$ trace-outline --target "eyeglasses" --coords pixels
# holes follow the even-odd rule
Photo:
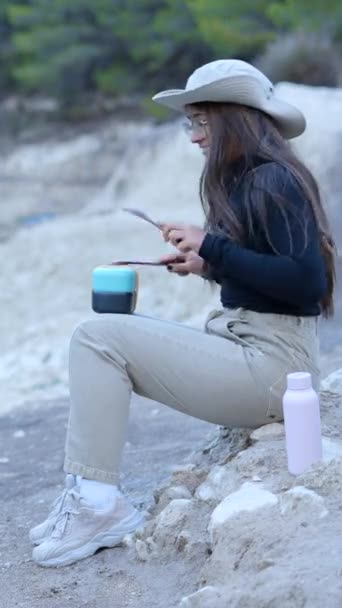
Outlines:
[[[194,133],[205,133],[207,125],[208,125],[208,120],[204,118],[200,118],[194,117],[192,118],[187,120],[183,123],[183,127],[186,133],[191,136]]]

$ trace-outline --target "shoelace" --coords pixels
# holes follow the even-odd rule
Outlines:
[[[72,489],[70,490],[66,490],[66,494],[71,498],[74,504],[68,505],[70,506],[62,507],[60,512],[57,517],[54,530],[53,531],[51,537],[60,539],[64,534],[68,524],[72,517],[79,514],[77,507],[80,497],[79,493],[76,490]]]
[[[61,495],[57,497],[54,501],[51,506],[52,511],[60,510],[63,506],[67,495],[68,494],[68,490],[66,489],[64,489]]]
[[[59,512],[63,507],[65,501],[71,489],[73,489],[77,482],[73,481],[72,486],[68,485],[68,478],[74,478],[75,480],[75,476],[68,474],[66,478],[66,486],[61,495],[56,498],[51,505],[51,512]]]

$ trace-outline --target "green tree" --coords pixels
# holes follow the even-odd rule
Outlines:
[[[196,61],[199,63],[210,55],[210,50],[203,42],[200,34],[197,30],[191,13],[187,8],[183,0],[160,0],[156,2],[149,0],[126,0],[124,4],[125,8],[116,14],[112,26],[112,34],[120,42],[122,55],[126,58],[124,63],[117,61],[118,57],[113,57],[113,62],[108,66],[97,72],[96,78],[102,88],[115,93],[117,89],[122,90],[123,82],[127,92],[147,87],[151,89],[165,84],[166,77],[171,86],[177,83],[188,74]]]
[[[238,57],[252,61],[280,32],[308,29],[322,30],[342,39],[342,0],[312,0],[264,0],[0,0],[0,85],[2,90],[13,87],[25,93],[47,93],[59,97],[66,107],[80,103],[87,104],[90,95],[99,92],[115,96],[149,94],[159,88],[179,86],[193,69],[204,62],[221,57]]]
[[[268,10],[268,14],[270,18],[277,26],[281,26],[291,30],[301,29],[322,30],[329,31],[333,33],[337,27],[341,27],[342,19],[342,5],[341,0],[313,0],[308,1],[306,0],[284,0],[280,2],[271,2]]]
[[[45,0],[32,0],[30,5],[12,4],[9,11],[10,20],[14,30],[13,41],[17,54],[17,62],[12,73],[19,86],[28,91],[45,90],[67,100],[99,88],[110,93],[128,94],[164,81],[167,73],[169,83],[187,73],[196,59],[202,60],[208,52],[195,27],[192,16],[182,0],[99,0],[95,3],[91,0],[54,0],[53,4]]]
[[[67,0],[56,0],[51,3],[44,0],[32,0],[29,5],[14,3],[9,7],[9,16],[14,32],[12,36],[18,59],[12,74],[20,87],[30,92],[40,90],[55,94],[63,98],[73,97],[78,91],[82,91],[90,85],[92,71],[98,63],[105,62],[108,55],[108,41],[110,37],[110,28],[103,26],[106,3],[102,0],[97,1],[98,20],[90,0],[75,0],[71,3]],[[109,46],[113,47],[112,40]]]
[[[238,56],[244,58],[252,57],[264,47],[266,43],[273,39],[275,35],[274,26],[268,14],[269,0],[231,0],[227,2],[220,0],[185,0],[194,17],[197,27],[202,35],[203,39],[213,50],[217,57]]]
[[[0,9],[0,94],[4,94],[7,89],[13,85],[12,76],[11,78],[14,62],[14,51],[11,38],[12,34],[12,29],[8,15],[8,10],[11,3],[10,0],[1,0]]]

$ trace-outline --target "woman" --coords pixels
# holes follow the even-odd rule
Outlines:
[[[186,113],[192,142],[200,147],[206,156],[200,190],[206,218],[205,228],[170,223],[162,225],[164,238],[176,247],[176,253],[165,257],[170,271],[183,275],[194,272],[220,284],[222,307],[208,316],[204,332],[184,326],[134,315],[110,315],[82,323],[72,337],[70,349],[70,380],[71,408],[66,447],[65,469],[69,486],[58,500],[47,520],[30,532],[34,545],[33,558],[43,566],[65,565],[93,554],[98,548],[113,546],[142,523],[141,515],[129,503],[118,488],[120,455],[122,451],[132,391],[218,425],[255,427],[282,419],[282,399],[287,373],[298,370],[311,372],[316,389],[319,382],[317,320],[321,313],[327,318],[333,313],[334,247],[316,183],[310,173],[294,155],[286,140],[302,133],[305,127],[304,117],[297,109],[277,99],[270,81],[251,65],[238,60],[220,60],[201,67],[190,76],[185,90],[165,91],[153,97],[158,102]]]

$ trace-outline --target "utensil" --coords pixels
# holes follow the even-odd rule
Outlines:
[[[167,265],[168,262],[151,261],[135,260],[119,260],[121,261],[117,261],[111,262],[111,265],[139,265],[158,266],[162,266]]]
[[[141,210],[134,208],[123,208],[122,210],[127,212],[151,224],[160,230],[161,230],[161,225],[153,220],[148,216],[148,214]]]

